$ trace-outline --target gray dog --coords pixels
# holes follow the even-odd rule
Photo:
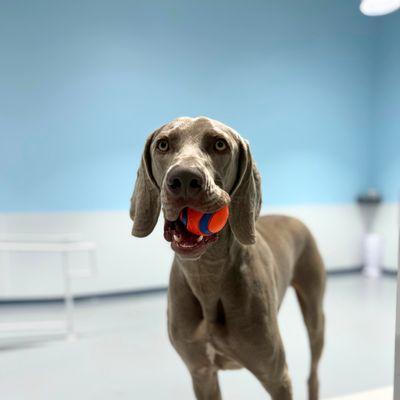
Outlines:
[[[252,159],[248,144],[231,128],[217,121],[205,117],[176,119],[157,130],[147,139],[132,198],[130,215],[133,221],[133,236],[146,237],[155,227],[162,206],[165,219],[164,238],[170,242],[175,254],[170,277],[168,296],[168,328],[170,340],[190,371],[196,398],[200,400],[221,400],[217,371],[245,367],[256,376],[274,400],[292,400],[292,390],[277,320],[278,311],[287,288],[293,286],[297,295],[309,336],[311,352],[311,369],[309,379],[309,400],[318,400],[318,381],[317,370],[324,343],[324,328],[323,299],[325,280],[324,266],[315,242],[308,229],[298,219],[282,216],[259,216],[261,204],[260,176]],[[204,212],[213,212],[228,204],[230,209],[229,222],[217,235],[199,236],[189,233],[179,219],[179,213],[186,206]]]

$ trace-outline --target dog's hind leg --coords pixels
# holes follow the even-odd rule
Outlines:
[[[318,400],[319,394],[318,366],[321,356],[324,344],[325,319],[323,309],[323,300],[325,288],[326,275],[322,259],[312,236],[310,234],[310,238],[303,252],[297,263],[292,284],[295,289],[309,337],[311,356],[311,369],[308,382],[309,396],[309,400]]]

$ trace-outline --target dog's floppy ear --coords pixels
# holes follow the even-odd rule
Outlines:
[[[230,193],[231,199],[229,223],[232,230],[235,236],[239,242],[245,245],[254,244],[256,240],[255,229],[255,223],[259,215],[261,206],[261,181],[259,173],[253,161],[248,144],[245,140],[239,138],[238,171],[236,181],[233,188]]]
[[[157,222],[160,212],[160,191],[153,177],[151,167],[151,157],[150,148],[153,138],[158,131],[151,134],[147,139],[139,168],[137,172],[137,177],[133,193],[131,199],[130,216],[133,222],[132,235],[139,237],[144,237],[149,235],[153,230]]]

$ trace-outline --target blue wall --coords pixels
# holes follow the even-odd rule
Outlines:
[[[375,86],[375,114],[373,155],[374,159],[373,181],[375,186],[380,190],[387,201],[399,201],[400,197],[400,11],[379,20],[377,35],[379,42],[377,48],[377,62]]]
[[[227,123],[249,139],[264,180],[264,197],[267,204],[352,202],[357,193],[369,186],[368,168],[369,138],[372,130],[371,113],[374,45],[374,21],[359,14],[358,1],[278,0],[239,1],[151,0],[97,0],[73,2],[46,0],[34,1],[8,0],[2,2],[0,17],[0,211],[35,211],[127,209],[145,136],[163,123],[180,115],[207,115]]]

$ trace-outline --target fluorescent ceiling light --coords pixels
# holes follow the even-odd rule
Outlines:
[[[362,13],[368,16],[376,16],[385,15],[395,11],[400,8],[400,0],[363,0],[360,5],[360,9]]]

